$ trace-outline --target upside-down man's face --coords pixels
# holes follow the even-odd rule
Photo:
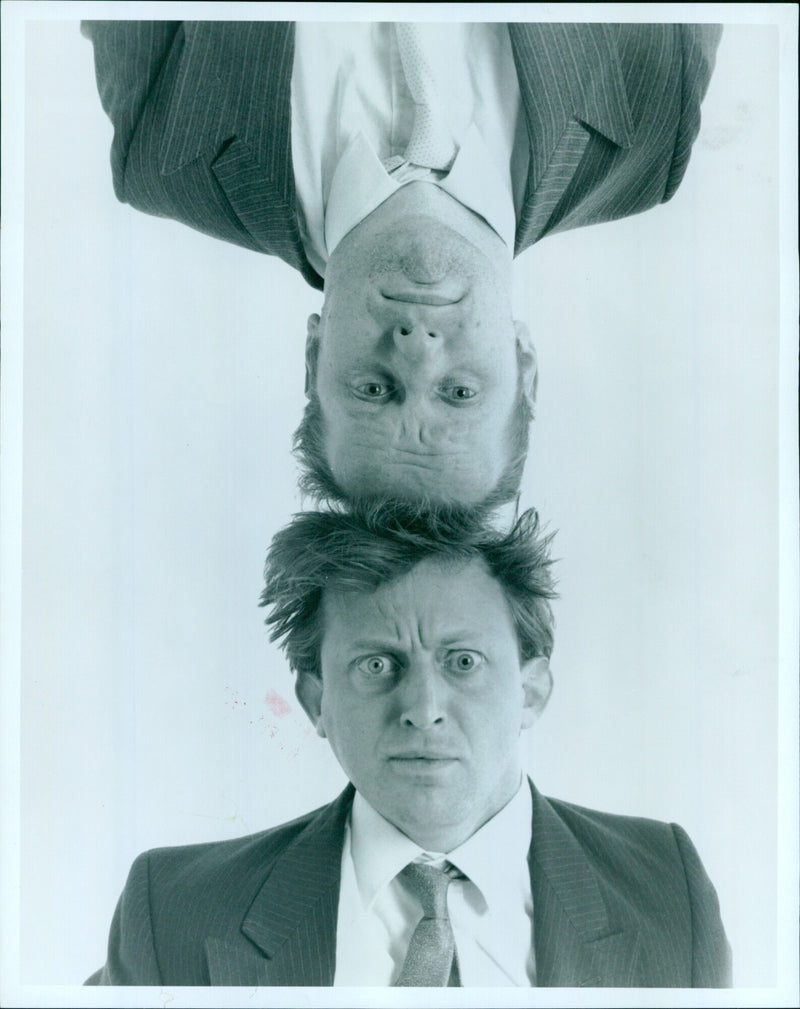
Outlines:
[[[326,458],[338,485],[350,496],[423,497],[466,504],[479,503],[492,492],[511,457],[514,412],[525,408],[519,400],[534,396],[536,361],[524,327],[511,318],[509,257],[488,255],[485,244],[475,244],[441,218],[420,213],[402,215],[372,235],[370,218],[358,227],[358,241],[349,246],[353,232],[342,240],[337,259],[330,262],[322,317],[312,316],[308,328],[316,362],[315,386],[324,417]]]

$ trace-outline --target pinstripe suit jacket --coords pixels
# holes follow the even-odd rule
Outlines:
[[[152,851],[137,858],[112,921],[107,962],[87,984],[331,986],[334,980],[340,871],[345,824],[354,792],[350,785],[334,803],[281,827],[238,840]],[[675,825],[596,812],[542,797],[531,783],[533,799],[532,837],[529,857],[534,913],[534,942],[539,986],[668,987],[724,987],[730,983],[730,953],[720,918],[716,894],[687,835]]]
[[[96,73],[101,100],[115,127],[111,158],[117,198],[151,214],[173,218],[209,234],[284,259],[318,289],[324,285],[304,255],[297,219],[297,200],[292,170],[290,89],[294,46],[294,24],[286,22],[84,22],[83,31],[94,43]],[[713,25],[561,24],[508,24],[530,144],[530,161],[523,205],[516,226],[515,255],[550,233],[634,214],[671,198],[683,177],[700,123],[700,105],[709,81],[722,28]]]

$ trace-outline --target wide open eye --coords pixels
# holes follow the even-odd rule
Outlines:
[[[479,666],[482,661],[482,656],[477,652],[470,650],[456,650],[448,653],[445,662],[446,666],[452,671],[456,673],[470,673]]]
[[[380,679],[385,678],[393,674],[397,668],[397,663],[395,659],[387,655],[376,654],[364,657],[358,660],[355,665],[359,672],[367,678],[372,679]]]

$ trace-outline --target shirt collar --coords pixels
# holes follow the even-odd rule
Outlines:
[[[369,907],[384,887],[411,861],[422,853],[423,849],[381,816],[360,793],[356,792],[351,811],[351,850],[358,890],[365,908]]]
[[[447,859],[471,880],[481,892],[489,909],[505,906],[510,887],[512,893],[518,893],[529,879],[528,856],[531,841],[532,803],[530,790],[524,777],[521,785],[511,800],[467,840],[447,854]]]
[[[361,130],[351,139],[340,158],[333,175],[325,209],[325,241],[329,258],[343,237],[399,188],[401,184],[387,173],[372,146]],[[510,172],[500,170],[474,122],[465,135],[449,174],[435,183],[473,212],[484,218],[510,250],[514,248],[516,221]]]
[[[488,907],[501,906],[510,888],[518,889],[519,883],[515,873],[509,874],[509,866],[524,867],[521,871],[527,873],[527,860],[531,837],[532,803],[530,791],[523,778],[522,785],[508,803],[467,840],[444,856],[473,882],[481,892]],[[363,907],[369,907],[381,891],[411,861],[423,854],[424,850],[380,815],[360,793],[356,792],[351,812],[351,850],[356,879]],[[503,852],[503,858],[497,858],[498,850]]]

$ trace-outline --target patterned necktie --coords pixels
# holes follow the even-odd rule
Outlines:
[[[411,862],[399,875],[409,889],[420,901],[424,915],[412,935],[404,964],[395,986],[424,986],[433,987],[460,986],[460,979],[456,947],[447,909],[447,890],[451,880],[445,869],[426,864]]]
[[[420,25],[412,23],[395,23],[395,29],[404,75],[415,106],[415,113],[410,140],[405,150],[405,159],[415,165],[440,170],[448,170],[455,158],[456,146],[447,124],[434,74],[423,48]]]

